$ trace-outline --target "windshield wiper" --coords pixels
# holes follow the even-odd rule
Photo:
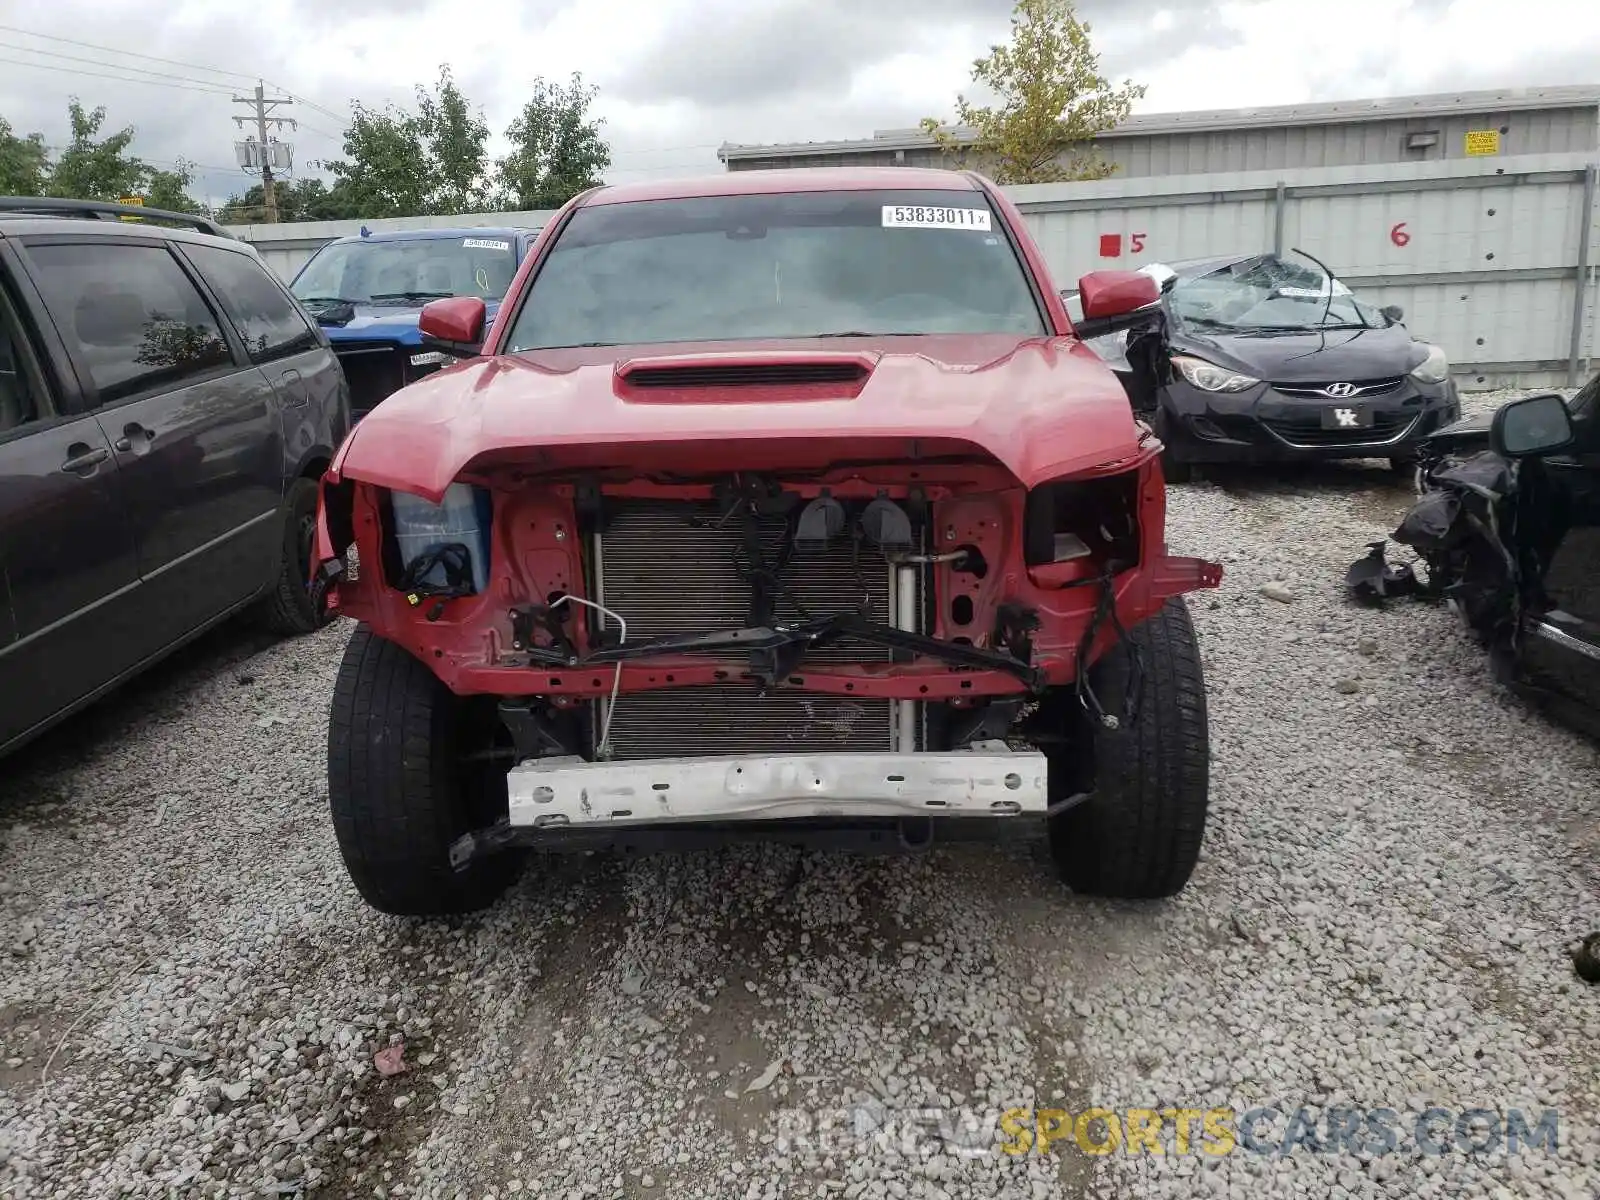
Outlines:
[[[398,300],[406,301],[417,300],[429,300],[450,298],[455,294],[451,292],[423,291],[403,291],[401,292],[381,293],[375,294],[371,297],[371,301]]]
[[[354,305],[361,304],[361,300],[330,296],[300,296],[296,298],[303,304]]]
[[[1273,325],[1237,327],[1236,332],[1245,335],[1260,335],[1306,333],[1319,333],[1328,331],[1349,330],[1354,329],[1359,330],[1371,328],[1365,325],[1352,323],[1332,323],[1324,325]]]

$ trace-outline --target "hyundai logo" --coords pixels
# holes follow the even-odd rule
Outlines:
[[[1345,398],[1355,395],[1360,389],[1351,382],[1338,382],[1327,385],[1322,391],[1326,396],[1337,398]]]

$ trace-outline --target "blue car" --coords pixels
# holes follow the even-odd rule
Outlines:
[[[295,276],[290,289],[324,329],[343,368],[352,396],[352,420],[358,420],[390,394],[445,364],[449,356],[424,348],[417,324],[422,307],[431,300],[455,296],[476,296],[485,300],[491,322],[521,262],[536,238],[537,228],[455,228],[362,234],[338,239],[320,248]]]

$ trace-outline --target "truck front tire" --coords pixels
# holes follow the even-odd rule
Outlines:
[[[487,908],[515,879],[522,857],[511,851],[471,860],[459,873],[449,863],[449,848],[462,834],[489,826],[506,813],[505,763],[492,756],[498,721],[492,697],[457,697],[407,651],[360,624],[351,636],[337,677],[329,721],[328,764],[329,798],[337,839],[346,868],[363,899],[382,912],[407,916],[436,916]]]
[[[1133,674],[1133,651],[1141,663],[1135,719],[1112,730],[1094,722],[1082,710],[1072,689],[1060,689],[1055,720],[1069,723],[1074,733],[1058,746],[1049,746],[1051,803],[1085,791],[1089,798],[1049,819],[1048,837],[1052,854],[1066,882],[1078,893],[1129,899],[1156,899],[1181,892],[1196,865],[1203,837],[1209,799],[1209,750],[1206,694],[1197,639],[1184,600],[1175,596],[1155,615],[1131,630],[1126,639],[1091,668],[1090,681],[1106,712],[1121,713]]]

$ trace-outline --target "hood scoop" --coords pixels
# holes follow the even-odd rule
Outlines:
[[[635,359],[617,365],[616,374],[619,392],[624,398],[639,401],[662,400],[725,402],[848,398],[856,395],[876,364],[875,356],[860,354],[794,354],[708,355]]]

